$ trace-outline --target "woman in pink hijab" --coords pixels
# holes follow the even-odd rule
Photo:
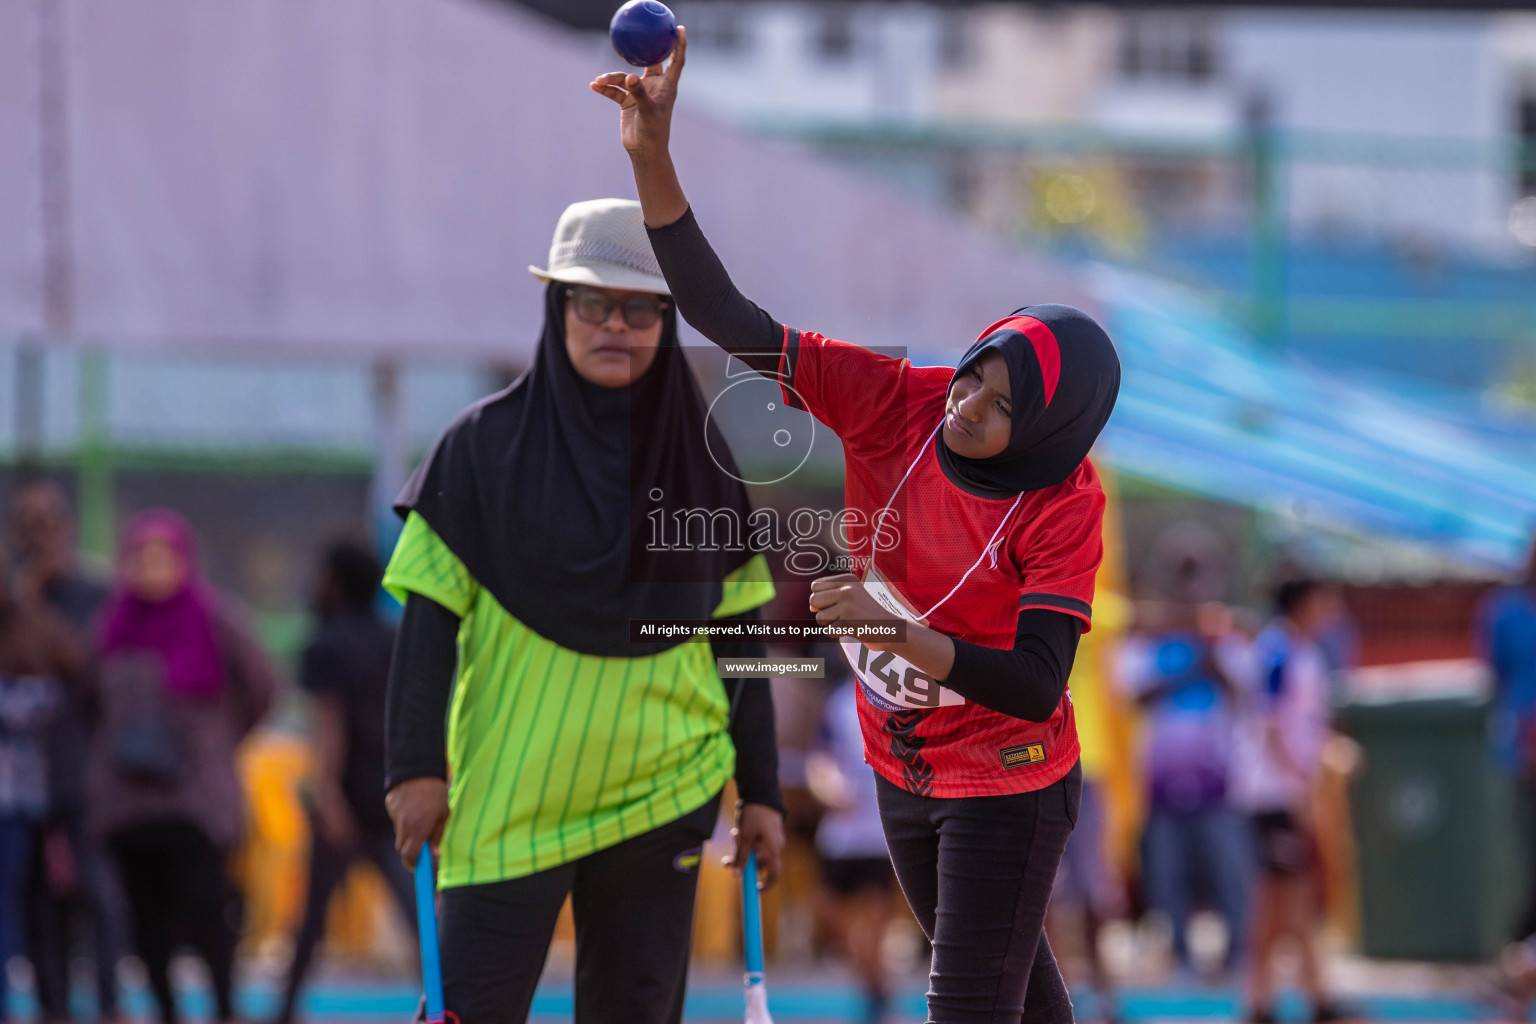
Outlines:
[[[175,1024],[178,1016],[168,970],[175,935],[186,937],[209,966],[220,1021],[231,1021],[235,932],[228,911],[234,895],[224,865],[243,830],[243,799],[235,764],[236,747],[268,710],[276,687],[271,665],[230,603],[201,577],[191,525],[176,512],[158,509],[140,513],[128,523],[121,546],[117,586],[100,621],[101,705],[88,771],[88,822],[118,862],[132,913],[136,942],[165,1024]]]

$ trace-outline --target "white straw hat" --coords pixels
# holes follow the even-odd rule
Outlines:
[[[637,201],[609,198],[573,203],[563,212],[556,226],[549,253],[547,270],[531,266],[529,270],[539,280],[665,294],[670,292],[648,240],[640,205]]]

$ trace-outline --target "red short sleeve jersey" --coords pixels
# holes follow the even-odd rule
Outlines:
[[[849,547],[860,572],[871,555],[882,576],[930,626],[954,638],[1001,649],[1013,646],[1020,609],[1046,608],[1077,616],[1089,630],[1095,575],[1101,560],[1104,496],[1092,464],[1086,459],[1067,480],[1056,486],[1005,498],[979,497],[947,476],[936,451],[952,369],[914,366],[904,359],[806,332],[787,331],[781,367],[786,401],[808,411],[842,438],[846,457],[845,501]],[[861,685],[860,713],[868,761],[884,778],[913,792],[942,798],[1027,792],[1050,785],[1069,771],[1079,754],[1069,690],[1047,722],[1031,723],[967,702],[924,710],[896,707]]]

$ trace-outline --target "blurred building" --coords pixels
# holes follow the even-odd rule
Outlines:
[[[1536,328],[1528,298],[1536,253],[1536,14],[1477,4],[1223,5],[841,2],[694,0],[678,6],[694,34],[692,102],[764,134],[801,140],[932,203],[961,210],[993,231],[1072,257],[1108,258],[1197,283],[1251,322],[1258,336],[1335,367],[1384,370],[1528,403],[1536,393],[1536,360],[1525,341]]]
[[[1100,142],[1150,148],[1142,188],[1161,191],[1166,212],[1186,226],[1210,226],[1242,215],[1246,181],[1214,182],[1195,159],[1170,167],[1179,146],[1213,151],[1238,144],[1257,108],[1265,108],[1272,129],[1299,134],[1310,165],[1294,168],[1286,190],[1289,221],[1303,231],[1387,235],[1502,248],[1518,237],[1536,243],[1536,221],[1510,220],[1515,201],[1536,191],[1536,170],[1523,170],[1509,147],[1536,140],[1536,14],[1448,7],[1444,10],[1274,8],[1209,5],[1186,7],[1001,3],[939,6],[909,2],[817,3],[771,0],[695,0],[677,6],[695,41],[689,64],[699,102],[734,118],[811,131],[834,119],[863,122],[866,135],[887,120],[921,123],[940,132],[931,141],[959,144],[962,134],[942,134],[943,126],[970,126],[977,149],[1050,150],[1049,134],[1009,134],[1004,128],[1065,128],[1095,131]],[[1204,195],[1214,185],[1231,193],[1225,206]]]

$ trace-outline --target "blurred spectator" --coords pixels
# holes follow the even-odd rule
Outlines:
[[[1108,833],[1110,813],[1110,768],[1113,757],[1107,671],[1109,656],[1130,616],[1125,598],[1101,586],[1095,597],[1095,629],[1080,639],[1069,682],[1080,745],[1083,786],[1077,821],[1066,846],[1053,887],[1047,925],[1048,938],[1074,991],[1084,987],[1093,989],[1092,1012],[1107,1023],[1116,1020],[1114,988],[1100,949],[1100,929],[1107,920],[1124,916],[1126,911],[1122,881],[1111,863]],[[1075,977],[1077,967],[1061,954],[1079,944],[1088,968],[1086,980]],[[1073,915],[1080,924],[1080,943],[1072,943],[1062,929],[1071,927]]]
[[[1495,754],[1500,764],[1523,785],[1530,819],[1536,809],[1536,544],[1532,545],[1523,580],[1494,590],[1482,601],[1475,618],[1475,645],[1481,657],[1489,664],[1495,682],[1490,728]],[[1525,938],[1525,944],[1511,948],[1506,957],[1506,971],[1512,971],[1522,1000],[1529,1001],[1536,992],[1536,856],[1529,856],[1526,870],[1529,880],[1527,903],[1517,925],[1516,936]]]
[[[1329,691],[1330,697],[1344,697],[1343,693],[1338,691],[1346,672],[1355,668],[1359,664],[1360,633],[1358,624],[1339,593],[1335,592],[1333,607],[1326,622],[1321,625],[1316,639],[1329,671],[1330,686]]]
[[[1244,935],[1249,852],[1244,824],[1227,802],[1235,689],[1233,679],[1242,673],[1243,644],[1230,634],[1229,621],[1199,603],[1204,567],[1185,558],[1174,590],[1176,599],[1144,612],[1137,632],[1125,639],[1116,661],[1119,685],[1143,709],[1144,778],[1148,787],[1148,814],[1142,841],[1143,885],[1148,908],[1166,914],[1173,931],[1173,953],[1181,970],[1192,966],[1186,935],[1193,888],[1199,883],[1222,916],[1230,939],[1224,967],[1235,967]]]
[[[22,598],[12,579],[4,552],[0,550],[0,1019],[5,1018],[7,987],[4,967],[11,957],[22,954],[26,898],[34,849],[49,804],[47,732],[64,702],[66,691],[81,685],[86,664],[85,654],[66,624],[47,608]]]
[[[93,834],[103,839],[117,862],[128,898],[136,944],[165,1024],[179,1020],[168,968],[175,943],[185,937],[209,966],[219,1021],[232,1021],[233,960],[238,926],[238,902],[226,872],[226,859],[243,828],[243,798],[235,763],[236,746],[268,711],[275,688],[274,673],[259,645],[228,602],[200,577],[191,527],[178,513],[153,509],[131,519],[122,542],[119,582],[105,611],[100,636],[100,708],[87,771],[87,819]]]
[[[1118,884],[1108,863],[1106,840],[1106,796],[1102,778],[1090,778],[1085,774],[1082,798],[1076,823],[1063,855],[1052,891],[1048,931],[1053,949],[1062,950],[1072,948],[1058,936],[1061,914],[1069,909],[1076,909],[1081,923],[1081,944],[1088,966],[1088,985],[1093,991],[1096,1016],[1107,1023],[1116,1020],[1113,986],[1100,949],[1100,933],[1103,923],[1124,914],[1124,906]]]
[[[765,897],[765,942],[775,961],[784,965],[802,953],[809,962],[838,940],[828,933],[815,837],[825,808],[807,786],[806,760],[818,741],[829,681],[847,662],[836,642],[770,643],[770,658],[821,657],[826,665],[827,679],[770,677],[778,752],[778,772],[784,809],[785,844],[782,855],[783,870],[779,884]],[[810,588],[792,583],[781,588],[777,577],[774,585],[780,589],[766,617],[803,617]],[[798,607],[789,603],[791,594],[799,594]]]
[[[778,772],[785,808],[786,852],[787,863],[804,861],[806,882],[814,884],[815,870],[814,837],[823,809],[807,788],[806,758],[818,739],[827,690],[826,682],[820,679],[772,677],[770,681],[778,746]],[[770,645],[770,657],[823,657],[829,678],[847,661],[835,643],[800,645],[780,644]],[[779,898],[787,903],[799,898],[809,901],[815,898],[814,885],[808,885],[804,892],[795,892],[801,871],[790,871]]]
[[[1536,683],[1536,545],[1533,545],[1523,580],[1491,591],[1480,604],[1475,619],[1476,649],[1491,668],[1494,681],[1492,734],[1497,758],[1509,773],[1528,781],[1536,776]],[[1528,931],[1536,931],[1536,916],[1529,923]]]
[[[77,629],[88,629],[110,593],[106,584],[81,570],[77,563],[75,522],[65,491],[57,483],[46,481],[26,485],[18,489],[12,498],[10,523],[15,560],[14,573],[21,598],[47,603]]]
[[[45,883],[29,887],[32,956],[39,1000],[45,1021],[69,1019],[69,957],[83,925],[93,938],[99,1018],[109,1022],[117,1016],[116,966],[122,947],[124,916],[121,892],[104,851],[87,836],[84,825],[85,709],[86,687],[70,691],[48,733],[49,810],[38,847],[37,866]],[[64,491],[56,482],[26,484],[12,498],[10,524],[16,559],[15,578],[19,594],[48,606],[70,625],[83,649],[89,650],[92,625],[110,591],[105,583],[82,571],[77,563],[75,521]]]
[[[840,654],[826,658],[828,676],[843,676],[825,703],[817,750],[806,760],[809,787],[827,809],[816,832],[816,845],[820,860],[825,897],[822,903],[823,922],[846,954],[866,997],[865,1021],[876,1024],[885,1019],[890,996],[883,965],[883,939],[897,909],[896,884],[880,818],[873,770],[865,762],[857,706],[856,684],[847,670],[847,663]]]
[[[415,924],[413,882],[395,850],[393,825],[385,809],[384,705],[394,630],[374,612],[383,567],[365,548],[343,541],[327,550],[314,601],[320,624],[302,657],[299,684],[311,694],[316,765],[306,800],[311,839],[308,891],[304,920],[297,935],[278,1019],[285,1024],[293,1018],[298,995],[324,929],[329,898],[353,863],[366,856],[381,871],[411,924]]]
[[[1328,729],[1329,666],[1318,638],[1337,619],[1338,593],[1310,579],[1282,583],[1275,598],[1279,617],[1256,637],[1249,673],[1244,677],[1233,760],[1232,791],[1233,804],[1251,816],[1259,870],[1253,914],[1250,1002],[1253,1021],[1273,1022],[1274,955],[1281,941],[1290,937],[1298,947],[1302,985],[1314,1008],[1314,1021],[1339,1020],[1339,1014],[1324,994],[1316,938],[1319,921],[1318,867],[1311,811],[1313,790]]]

